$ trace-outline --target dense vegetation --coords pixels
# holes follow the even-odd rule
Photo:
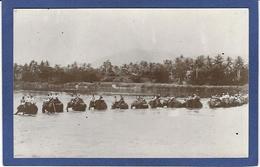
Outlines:
[[[195,58],[191,58],[180,56],[172,60],[166,60],[161,63],[156,63],[144,61],[134,63],[124,64],[120,66],[114,65],[108,60],[103,63],[103,65],[98,68],[94,68],[89,64],[84,63],[82,64],[74,63],[63,67],[59,65],[51,66],[48,61],[42,61],[39,63],[33,60],[29,64],[19,65],[15,63],[14,66],[14,80],[17,81],[36,82],[35,81],[56,83],[79,82],[132,82],[171,83],[201,85],[242,85],[248,83],[248,66],[240,56],[233,60],[229,57],[225,58],[220,54],[214,57],[207,56],[199,56]]]

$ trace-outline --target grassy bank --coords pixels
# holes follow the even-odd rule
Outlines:
[[[170,96],[182,97],[186,97],[194,93],[198,94],[202,97],[209,97],[212,95],[229,92],[230,93],[238,93],[239,91],[243,93],[247,93],[248,89],[248,85],[242,86],[207,86],[205,85],[201,86],[187,85],[165,84],[143,83],[113,83],[109,82],[95,83],[89,83],[85,82],[77,83],[72,83],[74,82],[63,84],[52,84],[40,82],[14,82],[14,90],[29,90],[50,91],[54,91],[75,92],[76,90],[80,93],[91,94],[97,94],[101,93],[106,94],[113,94],[136,95],[151,95],[160,94],[163,96],[169,95]]]

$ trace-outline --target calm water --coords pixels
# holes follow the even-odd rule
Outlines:
[[[20,98],[26,93],[30,93],[36,97],[36,101],[39,111],[36,117],[22,116],[14,116],[14,157],[73,157],[77,158],[82,157],[248,157],[248,104],[238,107],[222,109],[210,109],[207,104],[207,99],[202,99],[203,108],[198,110],[180,109],[154,109],[134,110],[130,109],[126,110],[114,110],[78,112],[73,111],[49,115],[41,113],[41,109],[42,103],[48,92],[40,92],[16,91],[14,94],[14,108],[18,107]],[[60,99],[65,105],[70,99],[70,95],[66,93],[60,93]],[[103,96],[110,108],[113,100],[113,96]],[[126,102],[130,104],[136,97],[125,97]],[[90,96],[82,95],[85,102],[89,104]],[[145,99],[151,99],[151,96]]]

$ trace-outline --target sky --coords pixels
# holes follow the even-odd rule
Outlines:
[[[223,52],[225,57],[229,56],[233,59],[240,55],[247,63],[249,54],[248,45],[248,9],[224,9],[14,9],[14,62],[20,64],[28,63],[32,60],[40,61],[43,60],[48,60],[51,65],[58,64],[63,66],[77,61],[79,63],[89,63],[95,66],[101,65],[104,61],[109,60],[116,65],[120,65],[124,63],[137,62],[144,60],[151,62],[161,62],[166,59],[174,59],[178,56],[193,57],[204,55],[215,56]]]

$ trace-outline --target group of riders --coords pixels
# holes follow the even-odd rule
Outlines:
[[[121,95],[120,94],[120,98],[121,99],[117,100],[117,96],[114,96],[114,101],[111,108],[114,109],[128,109],[129,108],[128,104],[124,101],[124,97]]]
[[[47,95],[47,100],[46,98],[45,102],[50,103],[59,103],[60,102],[59,98],[58,93],[51,93]]]
[[[248,103],[248,95],[243,96],[240,92],[239,93],[232,95],[231,95],[228,93],[222,93],[222,95],[218,95],[212,96],[209,102],[208,102],[210,107],[212,108],[223,107],[227,107],[240,106]]]
[[[202,108],[202,104],[200,101],[200,97],[196,94],[192,94],[194,95],[190,96],[182,101],[178,100],[174,97],[162,97],[159,95],[154,96],[148,103],[143,97],[137,96],[133,103],[131,104],[130,108],[141,109],[145,109],[150,107],[153,108],[161,107],[174,108],[179,108],[183,107],[188,108]],[[208,103],[211,108],[222,107],[228,107],[239,106],[248,103],[248,96],[242,96],[240,93],[232,95],[222,93],[222,95],[218,95],[212,96]],[[49,93],[46,100],[43,102],[42,109],[43,113],[47,112],[50,113],[59,112],[63,112],[63,103],[59,99],[58,93]],[[36,114],[38,110],[37,106],[36,106],[34,97],[32,95],[28,95],[22,97],[22,98],[15,114],[21,113],[26,114]],[[79,94],[74,94],[71,99],[68,103],[66,108],[68,113],[70,107],[75,111],[85,111],[87,107],[86,103],[84,101]],[[105,101],[101,95],[97,100],[94,95],[92,95],[90,101],[88,109],[104,110],[107,109],[107,105]],[[111,107],[113,109],[128,109],[129,107],[127,103],[125,102],[124,98],[121,94],[118,101],[117,96],[114,96],[114,101]]]
[[[198,95],[194,94],[193,95],[188,97],[189,98],[184,99],[184,102],[182,102],[178,100],[174,97],[167,96],[166,98],[161,98],[161,96],[160,95],[154,96],[154,97],[149,103],[149,104],[151,107],[152,108],[162,107],[173,108],[179,108],[183,107],[190,108],[200,108],[202,107],[202,103],[200,101],[200,97]]]
[[[20,104],[17,109],[17,112],[14,114],[17,115],[19,113],[23,113],[23,114],[25,113],[36,114],[38,110],[38,109],[36,105],[34,97],[31,95],[26,95],[25,97],[24,95],[20,101]]]

